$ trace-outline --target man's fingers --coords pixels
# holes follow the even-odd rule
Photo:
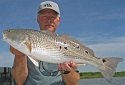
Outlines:
[[[77,67],[78,67],[76,63],[72,61],[71,60],[69,66],[73,68],[73,69],[77,69]]]
[[[66,63],[65,61],[64,66],[66,69],[66,71],[71,71],[71,68],[67,62]]]
[[[60,71],[70,71],[71,69],[71,68],[67,62],[63,62],[65,63],[58,64],[58,67]]]
[[[71,61],[68,63],[66,62],[58,64],[58,67],[60,71],[69,71],[69,72],[73,70],[74,68],[74,70],[78,68],[76,67],[78,67],[76,63],[72,61]]]
[[[61,63],[57,65],[59,66],[58,67],[60,71],[66,71],[67,69],[65,65],[63,64],[65,63]]]

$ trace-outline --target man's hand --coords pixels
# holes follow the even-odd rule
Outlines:
[[[27,61],[27,57],[24,55],[26,54],[24,54],[19,51],[15,49],[11,46],[10,47],[10,52],[14,54],[15,55],[13,69],[12,68],[12,73],[13,77],[18,85],[23,85],[24,81],[25,82],[28,75]]]
[[[11,46],[10,47],[10,52],[14,54],[15,55],[19,56],[23,56],[26,55],[21,52],[17,50]]]
[[[62,72],[62,77],[64,81],[66,84],[67,85],[78,85],[80,78],[80,77],[79,73],[74,70],[77,69],[77,64],[76,64],[72,61],[71,60],[69,64],[66,62],[59,64],[58,65],[59,70],[62,71],[69,71],[69,73],[67,74],[63,74]]]

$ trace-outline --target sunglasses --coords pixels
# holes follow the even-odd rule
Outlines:
[[[59,72],[57,65],[55,65],[47,63],[40,61],[39,64],[39,69],[41,73],[45,76],[56,76]]]

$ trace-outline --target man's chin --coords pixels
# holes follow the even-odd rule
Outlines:
[[[53,26],[46,26],[45,29],[46,30],[54,31],[55,30]]]

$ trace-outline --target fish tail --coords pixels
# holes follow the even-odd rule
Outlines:
[[[123,60],[122,58],[104,58],[102,59],[103,65],[99,66],[99,70],[100,70],[102,74],[108,82],[111,82],[112,80],[113,75],[114,76],[117,65],[117,64]]]

